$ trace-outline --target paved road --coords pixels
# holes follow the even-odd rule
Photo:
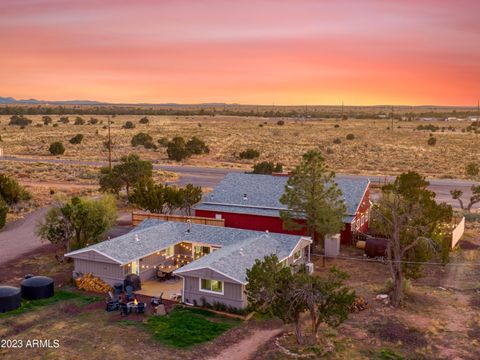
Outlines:
[[[169,171],[177,173],[180,177],[175,183],[181,186],[191,183],[203,187],[214,187],[228,172],[239,172],[244,171],[238,169],[199,167],[175,165],[166,165],[154,164],[154,169],[159,170]],[[457,208],[459,203],[455,200],[451,199],[450,190],[455,189],[463,190],[465,202],[471,195],[470,187],[474,184],[480,184],[471,181],[451,179],[429,179],[430,183],[430,189],[437,194],[437,200],[446,202]],[[96,161],[85,161],[70,159],[44,158],[2,157],[0,160],[24,162],[42,162],[75,165],[106,166],[108,162]],[[373,182],[381,182],[394,179],[393,177],[359,175],[337,174],[338,178],[360,178],[369,179]],[[480,208],[480,204],[477,204],[476,208]]]

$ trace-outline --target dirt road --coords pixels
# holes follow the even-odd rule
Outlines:
[[[22,219],[9,223],[0,233],[0,264],[5,263],[23,254],[39,248],[47,244],[35,235],[35,229],[37,222],[42,219],[48,210],[48,208],[42,208],[27,215]]]
[[[283,329],[267,329],[265,330],[258,330],[253,333],[248,337],[239,342],[234,345],[229,347],[224,350],[219,354],[212,358],[207,359],[209,360],[247,360],[251,358],[261,346],[265,344],[265,343],[281,333]]]

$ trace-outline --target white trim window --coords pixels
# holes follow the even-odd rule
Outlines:
[[[223,281],[207,279],[199,278],[199,287],[200,291],[205,292],[223,295],[224,293],[224,285]]]
[[[174,247],[173,245],[168,247],[165,250],[165,256],[166,258],[170,258],[174,256]]]

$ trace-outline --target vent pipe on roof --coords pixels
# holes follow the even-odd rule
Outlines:
[[[249,200],[248,199],[246,192],[243,196],[243,200],[245,201]]]
[[[135,234],[135,241],[139,242],[138,241],[140,240],[138,234]]]
[[[186,219],[188,220],[186,221],[188,225],[187,232],[190,233],[191,231],[191,221],[190,219]]]

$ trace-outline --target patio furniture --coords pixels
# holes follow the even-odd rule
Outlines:
[[[134,300],[133,287],[129,285],[125,287],[126,299],[127,301],[131,301]]]
[[[161,304],[155,308],[155,312],[153,312],[157,315],[166,315],[166,311],[165,306],[164,304]]]
[[[145,313],[146,305],[145,303],[141,302],[139,302],[136,307],[136,310],[137,314],[143,314]]]
[[[120,295],[122,293],[123,289],[123,283],[119,282],[115,282],[113,286],[114,290],[114,294],[116,295]]]
[[[117,301],[109,300],[111,301],[107,301],[105,310],[108,312],[116,311],[119,310],[120,306],[120,303]]]
[[[120,314],[122,316],[127,316],[131,311],[131,307],[130,307],[125,303],[121,303],[119,304]]]
[[[158,298],[156,297],[152,297],[151,300],[151,305],[155,307],[160,305],[163,304],[163,291]]]
[[[157,269],[157,280],[160,281],[164,281],[166,279],[167,275],[168,274],[163,271],[159,269]]]

